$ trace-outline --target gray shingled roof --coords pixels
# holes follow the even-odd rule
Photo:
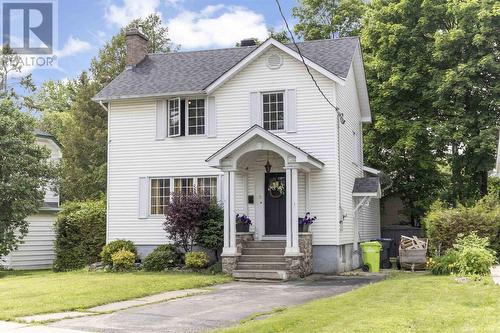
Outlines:
[[[364,178],[356,178],[355,181],[353,188],[353,193],[378,193],[380,186],[380,181],[379,177],[366,177]]]
[[[151,96],[165,94],[196,92],[202,91],[213,82],[252,52],[257,46],[209,50],[158,54],[150,54],[133,69],[125,70],[95,96],[94,100],[106,100],[129,97]],[[359,42],[356,37],[328,40],[310,41],[297,44],[305,57],[334,74],[342,78],[347,77],[353,55]],[[286,45],[292,49],[296,50],[295,45]]]

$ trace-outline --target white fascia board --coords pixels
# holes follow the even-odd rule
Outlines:
[[[269,38],[252,52],[232,68],[208,86],[205,90],[208,95],[212,93],[226,81],[231,78],[244,68],[261,54],[266,51],[269,47],[274,46],[301,62],[303,62],[299,54],[295,51],[272,38]],[[327,70],[308,59],[304,57],[306,65],[320,73],[326,77],[343,86],[345,85],[345,80]]]
[[[183,97],[206,95],[205,91],[178,91],[180,92],[159,93],[155,94],[139,95],[125,95],[104,99],[94,97],[90,100],[97,102],[105,102],[121,100],[135,99],[152,98],[169,98],[182,96]]]
[[[379,170],[365,165],[365,166],[362,167],[363,171],[365,171],[372,174],[376,175],[380,175],[382,172]]]
[[[360,104],[361,116],[361,123],[372,123],[372,118],[367,87],[366,80],[365,72],[360,44],[359,43],[354,53],[353,60],[351,65],[354,71],[357,92],[358,98]]]

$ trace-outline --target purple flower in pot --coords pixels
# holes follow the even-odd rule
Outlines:
[[[311,216],[310,212],[307,212],[304,217],[305,218],[299,218],[299,232],[308,232],[309,230],[309,225],[310,225],[318,218],[315,216]]]
[[[251,219],[247,216],[243,214],[242,215],[238,214],[236,216],[236,231],[239,232],[249,232],[249,228],[252,223]]]

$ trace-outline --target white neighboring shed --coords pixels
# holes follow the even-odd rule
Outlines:
[[[55,257],[54,246],[55,236],[54,225],[59,207],[59,195],[47,187],[45,194],[43,206],[37,214],[32,215],[27,218],[29,225],[28,232],[19,248],[8,255],[1,258],[0,264],[7,269],[40,269],[51,268]],[[37,137],[37,143],[49,149],[51,154],[50,159],[57,162],[61,157],[61,150],[59,145],[50,134],[37,130],[35,133]]]

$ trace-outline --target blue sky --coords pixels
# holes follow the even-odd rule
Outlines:
[[[82,70],[88,69],[91,58],[97,54],[98,49],[118,31],[120,27],[133,18],[143,16],[153,12],[158,12],[170,30],[170,36],[174,42],[181,45],[181,50],[204,49],[210,48],[231,47],[239,40],[246,37],[256,37],[265,38],[267,27],[282,28],[283,24],[274,0],[234,0],[230,1],[188,0],[107,0],[95,1],[73,0],[58,0],[58,69],[37,69],[32,72],[37,85],[48,79],[58,80],[75,78]],[[281,4],[289,22],[293,24],[294,20],[291,16],[291,8],[296,4],[296,0],[280,0]]]

